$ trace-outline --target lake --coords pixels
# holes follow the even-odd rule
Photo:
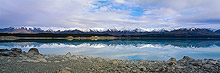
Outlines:
[[[157,60],[161,61],[163,60],[167,60],[172,57],[177,58],[175,59],[180,59],[184,56],[188,56],[197,59],[203,59],[207,58],[216,59],[220,59],[220,40],[22,40],[6,41],[2,41],[1,39],[0,44],[0,48],[3,49],[17,48],[21,48],[22,50],[27,52],[30,48],[38,48],[41,54],[51,54],[64,55],[69,52],[76,55],[80,55],[97,57],[108,58],[116,59],[131,60]]]

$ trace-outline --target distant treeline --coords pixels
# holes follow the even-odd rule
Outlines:
[[[0,36],[8,36],[23,37],[70,37],[68,36],[77,37],[85,37],[100,36],[112,36],[108,34],[65,34],[51,33],[0,33]]]
[[[0,36],[8,36],[23,37],[95,37],[93,36],[100,37],[110,37],[108,36],[115,37],[119,37],[123,39],[182,39],[186,38],[197,39],[204,39],[202,38],[211,39],[220,39],[220,36],[218,35],[189,35],[173,34],[153,34],[137,35],[118,35],[102,34],[66,34],[50,33],[34,33],[36,34],[31,33],[27,34],[28,33],[0,33]]]

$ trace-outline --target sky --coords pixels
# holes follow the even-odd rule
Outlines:
[[[147,29],[160,29],[189,28],[194,27],[203,28],[207,28],[220,29],[220,0],[0,0],[0,25],[2,28],[9,27],[23,27],[21,26],[34,27],[50,28],[59,29],[69,28],[90,29],[107,29],[111,28],[124,29],[138,28]]]

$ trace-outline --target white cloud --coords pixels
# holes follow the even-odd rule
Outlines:
[[[23,26],[31,26],[46,27],[75,28],[87,29],[88,28],[113,28],[115,27],[120,28],[129,27],[135,28],[139,27],[148,28],[165,28],[188,27],[192,26],[197,27],[203,27],[220,28],[219,23],[220,25],[220,9],[217,7],[220,7],[220,0],[180,0],[182,1],[176,0],[120,0],[37,0],[33,1],[27,0],[0,0],[0,24],[2,27]],[[132,11],[141,14],[140,16],[135,16],[131,15]],[[136,10],[135,7],[139,7],[143,10],[141,11]],[[107,1],[102,3],[97,1]]]
[[[126,3],[126,1],[124,0],[115,0],[115,2],[120,3]]]

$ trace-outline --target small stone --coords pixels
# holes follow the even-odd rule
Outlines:
[[[208,60],[202,60],[203,65],[204,64],[208,62]]]
[[[37,56],[32,56],[29,58],[33,59],[37,59],[41,57]]]
[[[90,60],[86,60],[82,62],[91,63],[93,62]]]
[[[206,64],[204,65],[203,66],[203,67],[208,69],[212,67],[214,65]]]
[[[40,54],[37,48],[31,48],[28,52],[29,57],[30,56],[39,55]]]
[[[77,60],[77,58],[73,57],[68,58],[71,60]]]
[[[49,58],[49,56],[44,56],[44,58]]]
[[[132,70],[133,73],[136,73],[138,71],[136,70]]]
[[[41,62],[39,60],[27,59],[21,61],[25,62]]]
[[[112,63],[113,64],[117,64],[118,62],[114,60]]]
[[[110,62],[112,60],[110,59],[104,59],[105,61]]]
[[[83,58],[85,59],[92,59],[94,57],[88,56],[86,57]]]
[[[64,68],[70,70],[72,68],[66,67]]]
[[[104,61],[100,58],[97,58],[98,63],[99,62],[103,62]]]
[[[105,72],[103,71],[105,70],[100,70],[101,73]]]
[[[17,60],[17,62],[23,62],[21,60]]]
[[[39,60],[41,62],[47,62],[47,60],[43,58],[39,58],[36,60]]]
[[[211,64],[215,64],[214,65],[219,63],[216,61],[210,61],[207,63]]]
[[[140,68],[140,71],[146,71],[146,67],[142,66],[138,67]]]
[[[176,65],[176,68],[181,69],[185,67],[182,66]]]
[[[56,63],[61,62],[59,61],[53,61]]]
[[[61,69],[57,72],[60,73],[72,73],[69,69],[64,68],[62,69]]]
[[[67,57],[71,57],[71,53],[69,52],[64,56]]]
[[[10,60],[9,58],[7,62],[11,62],[11,58]]]
[[[161,70],[157,68],[157,69],[152,70],[155,71],[156,71],[156,72]]]

